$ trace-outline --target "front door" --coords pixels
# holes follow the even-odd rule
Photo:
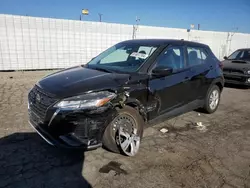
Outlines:
[[[169,111],[174,108],[185,104],[188,93],[187,87],[188,83],[187,74],[186,61],[184,57],[184,46],[169,46],[164,50],[156,60],[156,63],[152,69],[159,67],[165,66],[163,67],[169,67],[173,69],[173,73],[171,75],[160,77],[151,77],[149,81],[149,94],[148,101],[156,101],[156,107],[153,111],[149,112],[149,120],[150,120],[159,115],[161,115]]]

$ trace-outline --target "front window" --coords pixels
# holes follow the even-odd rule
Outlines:
[[[250,50],[237,50],[228,57],[229,60],[250,60]]]
[[[157,48],[157,46],[148,45],[144,45],[133,43],[120,43],[108,49],[96,57],[86,65],[90,68],[102,69],[110,71],[131,72],[136,72],[141,65],[148,59]]]
[[[171,68],[174,70],[172,71],[177,71],[181,69],[185,68],[184,59],[184,55],[183,51],[184,51],[182,46],[170,46],[172,47],[168,47],[157,59],[156,62],[156,67],[166,67]]]

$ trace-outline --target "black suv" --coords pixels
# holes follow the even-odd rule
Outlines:
[[[143,133],[143,129],[146,124],[152,124],[184,113],[199,108],[203,108],[209,113],[213,113],[217,109],[224,84],[224,80],[219,60],[215,56],[207,45],[182,40],[149,39],[145,40],[131,40],[122,42],[108,49],[93,59],[85,65],[69,68],[52,74],[39,81],[29,93],[28,98],[29,119],[32,126],[49,144],[62,147],[93,149],[102,145],[110,151],[122,153],[129,156],[135,155],[138,151]]]

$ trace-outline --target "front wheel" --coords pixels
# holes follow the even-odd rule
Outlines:
[[[205,103],[204,108],[206,112],[210,114],[215,112],[216,111],[218,107],[220,102],[221,92],[220,88],[216,85],[213,85],[208,91],[205,99]]]
[[[107,127],[104,133],[103,138],[103,143],[104,147],[113,152],[120,153],[121,153],[128,156],[132,156],[136,155],[137,152],[138,154],[140,143],[142,138],[144,121],[143,120],[143,119],[137,110],[131,107],[127,106],[123,107],[125,108],[119,109],[118,108],[118,113],[116,117],[114,119]]]

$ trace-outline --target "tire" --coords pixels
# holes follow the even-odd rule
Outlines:
[[[112,152],[119,153],[129,156],[134,156],[138,151],[135,153],[131,155],[123,151],[123,150],[118,140],[119,140],[119,131],[124,128],[122,124],[118,125],[120,126],[116,125],[117,121],[122,120],[123,117],[127,117],[131,118],[131,121],[134,122],[137,132],[136,134],[139,139],[139,143],[141,140],[143,135],[143,131],[144,121],[142,117],[137,110],[129,106],[125,106],[125,107],[121,109],[117,109],[117,115],[110,124],[106,127],[102,140],[104,148]]]
[[[221,92],[220,88],[216,85],[214,85],[210,87],[208,91],[205,99],[205,103],[204,108],[205,112],[209,114],[214,113],[217,109],[219,105],[221,96]],[[217,104],[213,106],[210,101],[211,95],[215,94],[217,92],[218,94],[218,99]]]

